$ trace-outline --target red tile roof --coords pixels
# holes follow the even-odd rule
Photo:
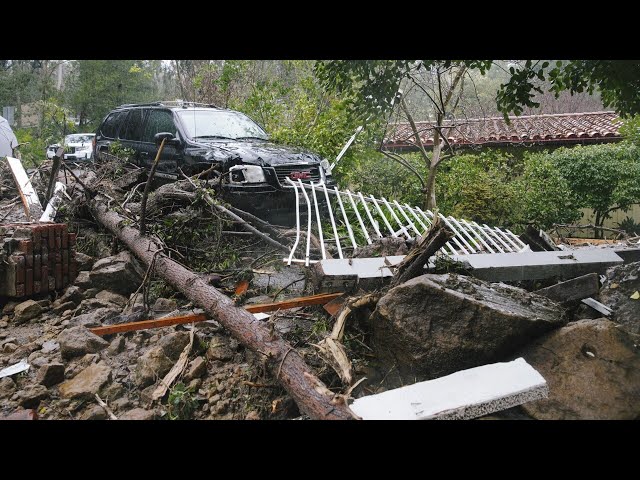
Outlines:
[[[619,128],[622,124],[615,112],[600,112],[553,114],[510,116],[511,125],[507,125],[503,117],[498,117],[475,119],[461,119],[446,121],[442,130],[451,145],[489,145],[555,143],[587,143],[616,141],[621,138]],[[384,143],[385,148],[395,148],[412,149],[416,148],[411,128],[408,123],[390,124]],[[415,122],[424,146],[432,146],[433,122]]]

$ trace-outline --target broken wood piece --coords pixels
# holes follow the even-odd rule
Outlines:
[[[289,253],[290,249],[284,245],[258,230],[240,217],[215,201],[208,193],[205,193],[203,197],[206,203],[216,209],[237,221],[242,228],[252,233],[262,239],[266,242],[284,252]]]
[[[95,396],[97,402],[105,411],[108,415],[111,420],[118,420],[118,419],[113,412],[108,406],[106,402],[103,401],[97,393],[93,396]]]
[[[608,307],[600,302],[592,298],[581,299],[583,303],[594,309],[603,315],[608,317],[612,314],[612,310]]]
[[[443,222],[440,222],[439,217],[436,215],[434,222],[425,234],[409,252],[396,268],[394,276],[391,282],[391,287],[399,285],[411,279],[424,273],[424,268],[430,258],[447,243],[447,241],[455,236],[454,232]]]
[[[290,299],[277,302],[252,305],[248,305],[244,307],[248,312],[254,313],[274,311],[313,305],[322,305],[330,301],[343,295],[340,291],[339,293],[323,294],[309,296]]]
[[[51,172],[46,193],[45,200],[48,203],[54,195],[54,189],[57,182],[58,173],[61,165],[64,154],[64,147],[59,147],[56,151],[54,157],[53,155]]]
[[[170,326],[174,325],[199,322],[207,320],[206,316],[202,314],[197,314],[193,315],[189,315],[141,321],[131,322],[88,329],[95,334],[101,336],[117,333],[122,333],[131,331]]]
[[[548,386],[543,376],[522,358],[510,362],[489,364],[461,371],[442,377],[356,399],[351,405],[352,411],[366,420],[411,420],[434,419],[472,419],[532,401],[548,397]]]
[[[562,303],[580,300],[596,295],[599,291],[599,279],[597,273],[592,273],[569,280],[532,292],[544,296],[554,301]]]
[[[237,283],[235,290],[235,295],[240,296],[247,292],[249,286],[249,282],[247,280],[243,280]]]
[[[60,182],[56,182],[52,197],[49,201],[45,210],[39,220],[41,222],[53,222],[59,206],[63,200],[63,196],[66,190],[66,188],[64,184]]]
[[[187,365],[189,355],[193,346],[194,338],[194,330],[191,328],[189,343],[182,351],[177,362],[162,380],[160,384],[152,394],[152,401],[157,401],[163,397],[177,377],[182,374]]]
[[[343,420],[355,418],[343,396],[333,393],[317,378],[298,352],[266,323],[258,321],[247,310],[236,307],[231,299],[199,278],[198,274],[173,261],[163,252],[157,252],[163,248],[150,238],[142,236],[138,230],[128,225],[125,218],[116,212],[109,209],[108,204],[103,195],[98,195],[88,204],[95,219],[110,231],[140,259],[147,265],[154,261],[154,273],[182,293],[195,304],[201,307],[233,335],[244,346],[261,355],[272,373],[294,400],[302,412],[314,419]]]
[[[344,296],[342,296],[334,299],[324,305],[323,306],[324,310],[332,316],[335,316],[343,307],[346,300]]]
[[[6,157],[6,160],[11,171],[23,205],[26,216],[31,221],[37,221],[42,214],[42,206],[35,190],[32,185],[20,160],[12,157]]]
[[[323,358],[339,376],[344,385],[350,386],[353,381],[352,365],[343,346],[340,341],[329,336],[325,338],[317,344],[311,344],[317,349]]]
[[[548,234],[541,229],[537,229],[530,225],[526,229],[524,233],[519,236],[520,240],[529,245],[532,251],[558,251],[559,249]]]

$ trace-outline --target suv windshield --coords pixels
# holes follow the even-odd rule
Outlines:
[[[94,135],[90,134],[73,134],[65,137],[65,142],[66,144],[73,143],[87,143],[92,142]]]
[[[268,138],[266,133],[263,129],[250,119],[244,115],[238,112],[209,110],[185,110],[177,112],[185,128],[186,132],[190,138],[216,138],[231,139],[254,138],[265,140]]]

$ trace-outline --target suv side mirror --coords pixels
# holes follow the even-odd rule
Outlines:
[[[161,133],[157,133],[154,137],[155,144],[158,145],[162,142],[163,138],[165,140],[165,144],[172,145],[178,145],[180,144],[180,140],[176,138],[175,137],[172,133],[168,132],[159,132]]]

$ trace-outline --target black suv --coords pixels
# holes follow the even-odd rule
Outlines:
[[[150,168],[157,154],[158,146],[154,141],[156,133],[167,132],[173,134],[175,138],[165,143],[155,175],[166,178],[177,178],[178,168],[189,176],[209,169],[214,163],[219,165],[218,171],[223,177],[223,194],[236,206],[259,213],[265,210],[293,209],[295,198],[287,178],[295,182],[299,179],[304,183],[324,181],[328,187],[334,185],[329,169],[329,163],[318,155],[304,150],[271,142],[263,128],[243,113],[213,106],[188,102],[158,102],[147,104],[129,104],[120,106],[108,114],[97,129],[94,144],[94,158],[100,160],[103,152],[109,152],[110,145],[117,140],[122,146],[134,150],[133,162],[142,167]]]

